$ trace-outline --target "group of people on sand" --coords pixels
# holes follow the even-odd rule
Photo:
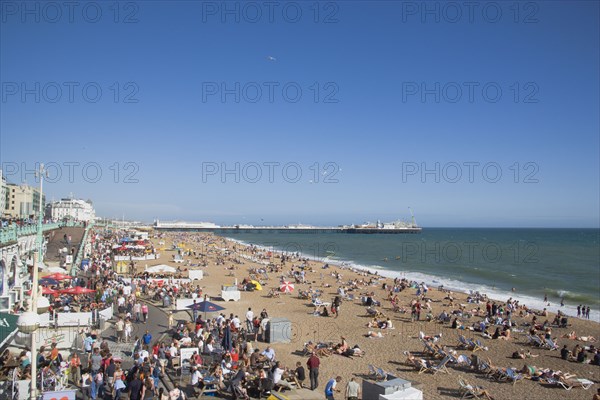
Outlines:
[[[504,302],[491,300],[487,296],[473,292],[466,300],[467,306],[456,300],[461,297],[450,292],[446,292],[444,300],[435,300],[436,296],[431,296],[427,287],[421,283],[409,281],[405,279],[395,279],[391,285],[379,277],[372,276],[366,279],[357,279],[350,277],[343,277],[339,272],[332,269],[330,273],[337,281],[339,288],[337,294],[346,301],[348,292],[361,293],[358,297],[367,308],[368,320],[364,322],[369,330],[364,336],[368,338],[384,338],[389,329],[394,329],[393,315],[388,316],[383,313],[384,299],[391,304],[390,310],[396,313],[411,312],[411,320],[415,321],[422,320],[421,314],[426,309],[428,316],[427,320],[444,324],[449,327],[480,332],[482,336],[491,340],[514,341],[513,336],[515,332],[528,332],[543,339],[549,339],[556,343],[556,338],[552,330],[554,324],[564,327],[567,323],[566,316],[560,312],[551,324],[548,310],[538,311],[532,310],[512,298]],[[344,337],[339,343],[322,346],[310,344],[310,352],[314,352],[315,356],[325,357],[331,355],[359,356],[363,352],[356,346],[351,349]],[[513,348],[511,350],[513,358],[525,360],[536,359],[541,356],[527,350]],[[562,373],[535,368],[532,375],[528,365],[523,371],[531,376],[541,375],[560,377]],[[597,340],[591,336],[577,336],[574,331],[563,337],[567,339],[593,343]],[[339,315],[339,305],[332,304],[331,308],[319,309],[320,315]],[[600,362],[597,352],[592,345],[592,350],[586,349],[583,354],[592,359],[590,363]],[[568,359],[575,361],[581,358],[581,347],[569,352]],[[384,291],[380,302],[375,297],[380,294],[367,285],[377,285]],[[310,281],[310,273],[315,273],[313,268],[302,268],[306,273],[302,280]],[[303,294],[305,299],[313,297],[313,289]],[[441,310],[438,301],[445,311],[434,318],[434,306],[439,314]],[[294,267],[293,257],[284,261]],[[411,291],[411,297],[404,296],[405,291]],[[565,373],[563,379],[570,379],[569,375]],[[322,278],[329,271],[322,271]],[[261,250],[256,249],[256,254],[260,254]],[[321,289],[326,285],[321,281]]]

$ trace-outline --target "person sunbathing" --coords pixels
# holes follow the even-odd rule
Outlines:
[[[561,337],[585,342],[589,342],[593,343],[597,341],[596,337],[590,336],[577,336],[575,331],[573,331],[568,334],[565,334]]]
[[[370,328],[377,328],[379,326],[379,322],[377,318],[374,317],[373,319],[368,322],[366,326]]]
[[[336,353],[341,355],[349,349],[348,343],[344,337],[341,337],[341,343],[335,346],[334,350]]]
[[[382,338],[384,336],[382,332],[379,332],[369,331],[365,336],[369,338]]]
[[[539,355],[532,354],[529,350],[526,352],[525,353],[523,349],[519,349],[521,350],[516,351],[512,354],[512,358],[516,359],[520,359],[533,358],[539,357]]]
[[[463,382],[465,386],[464,387],[474,395],[472,396],[480,397],[484,397],[489,400],[494,400],[494,399],[489,393],[487,390],[480,386],[476,386],[469,384],[465,379]]]
[[[407,357],[405,361],[406,364],[412,366],[414,365],[414,362],[416,359],[417,358],[408,351],[404,351],[403,354]]]

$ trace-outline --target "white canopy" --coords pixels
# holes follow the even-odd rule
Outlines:
[[[146,268],[145,272],[152,273],[176,273],[177,269],[171,266],[163,264],[159,264],[161,265],[157,265]]]
[[[66,269],[56,266],[51,266],[53,267],[48,267],[46,271],[48,272],[55,273],[59,273],[66,274],[68,273]]]

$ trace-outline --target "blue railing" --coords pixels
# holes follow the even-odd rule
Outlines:
[[[85,249],[88,238],[88,234],[90,230],[94,225],[94,223],[89,223],[86,227],[81,241],[79,247],[77,254],[73,262],[71,269],[71,275],[76,276],[78,272],[81,262],[83,259]]]
[[[21,226],[14,225],[0,229],[0,245],[8,243],[17,241],[19,237],[24,236],[32,235],[36,235],[38,230],[38,224],[29,225],[20,227]],[[72,227],[83,226],[83,223],[68,221],[69,222],[47,223],[42,225],[42,231],[45,232],[63,227]]]

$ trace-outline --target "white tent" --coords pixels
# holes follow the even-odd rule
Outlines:
[[[176,273],[177,269],[171,266],[163,264],[159,264],[161,265],[157,265],[146,268],[145,272],[152,273]]]
[[[68,273],[66,269],[56,266],[51,266],[53,267],[48,267],[46,271],[48,272],[55,273],[59,273],[66,274]]]

